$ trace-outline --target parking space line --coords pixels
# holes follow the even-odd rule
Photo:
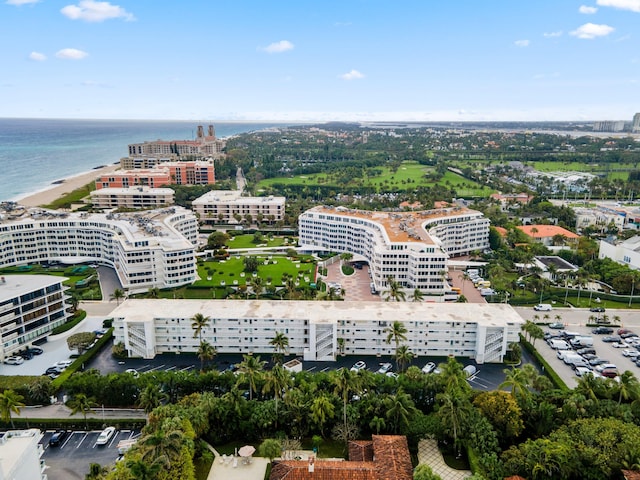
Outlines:
[[[309,372],[316,370],[315,369],[317,368],[314,366],[305,370]]]
[[[60,449],[63,449],[71,439],[74,436],[72,435],[76,432],[72,432],[68,437],[63,443],[60,447]]]
[[[116,433],[112,438],[111,442],[108,444],[108,448],[110,448],[113,444],[115,441],[117,437],[119,432],[116,432]]]
[[[326,367],[322,369],[321,372],[326,372],[330,370],[330,367]]]
[[[88,435],[89,432],[85,432],[84,436],[77,446],[76,445],[76,449],[79,448]],[[72,435],[76,433],[77,432],[73,432]]]
[[[173,366],[172,366],[164,370],[167,372],[171,371],[177,368],[175,365]]]
[[[193,365],[189,365],[191,366],[188,366],[179,370],[181,372],[187,371],[195,367]]]
[[[148,370],[148,372],[150,372],[158,370],[164,367],[166,365],[164,364],[161,365],[156,367],[154,367]]]

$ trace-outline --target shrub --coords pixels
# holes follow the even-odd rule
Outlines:
[[[87,315],[86,311],[82,310],[78,310],[74,314],[69,321],[55,328],[51,331],[51,335],[57,335],[65,332],[69,330],[79,324]]]

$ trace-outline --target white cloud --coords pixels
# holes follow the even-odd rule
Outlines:
[[[332,25],[335,27],[347,27],[352,25],[352,22],[336,22]]]
[[[270,54],[277,53],[282,53],[294,49],[294,44],[287,40],[280,40],[282,41],[272,43],[265,47],[260,48],[258,49]]]
[[[579,13],[583,14],[587,14],[587,15],[591,14],[595,14],[598,10],[598,8],[596,7],[592,7],[584,5],[581,5],[579,8]]]
[[[597,4],[601,6],[617,8],[623,10],[629,10],[635,12],[640,13],[640,0],[597,0]]]
[[[364,74],[363,74],[357,70],[353,69],[351,71],[341,75],[339,75],[339,78],[350,81],[351,80],[361,79],[364,78]]]
[[[108,2],[102,2],[91,0],[82,0],[76,5],[69,5],[62,8],[60,13],[73,20],[82,20],[88,22],[100,22],[111,19],[119,18],[123,18],[128,21],[136,20],[134,16],[123,8],[116,5],[112,5]]]
[[[41,0],[6,0],[6,4],[10,5],[14,5],[18,6],[28,4],[32,4],[37,3]]]
[[[570,33],[573,36],[575,36],[581,39],[594,39],[594,38],[606,36],[612,33],[616,29],[608,25],[600,24],[586,23]]]
[[[530,41],[525,39],[526,40],[518,40],[514,42],[515,45],[519,47],[527,47],[530,45]]]
[[[88,53],[81,50],[76,49],[72,48],[65,48],[55,53],[56,57],[60,59],[79,60],[83,59],[88,56]]]
[[[543,36],[547,38],[551,38],[558,37],[562,36],[563,32],[561,31],[558,31],[554,32],[547,32],[543,33]]]
[[[29,59],[35,61],[43,61],[47,59],[47,58],[44,54],[37,52],[33,51],[35,52],[31,52],[29,56]]]

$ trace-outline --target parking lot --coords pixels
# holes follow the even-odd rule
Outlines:
[[[117,446],[120,441],[138,438],[140,431],[124,430],[117,430],[109,442],[105,446],[96,445],[96,441],[101,431],[75,431],[70,433],[59,446],[51,447],[48,442],[55,431],[47,431],[40,442],[45,450],[42,458],[48,466],[46,472],[49,480],[83,480],[88,472],[91,463],[98,463],[104,466],[113,464],[119,456]]]

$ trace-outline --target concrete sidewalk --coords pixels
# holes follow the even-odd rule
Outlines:
[[[71,415],[71,410],[63,404],[59,403],[48,406],[23,407],[17,417],[24,418],[41,418],[54,419],[58,418],[62,419],[71,418],[84,418],[81,413]],[[93,411],[87,414],[87,418],[121,419],[147,420],[147,414],[141,409],[125,409],[103,408],[99,406],[93,409]]]
[[[429,465],[435,474],[439,475],[442,479],[453,480],[463,480],[467,477],[472,475],[472,471],[462,470],[457,470],[450,467],[446,464],[442,455],[438,448],[437,441],[432,439],[424,439],[419,441],[418,450],[418,456],[419,464],[425,464]]]

